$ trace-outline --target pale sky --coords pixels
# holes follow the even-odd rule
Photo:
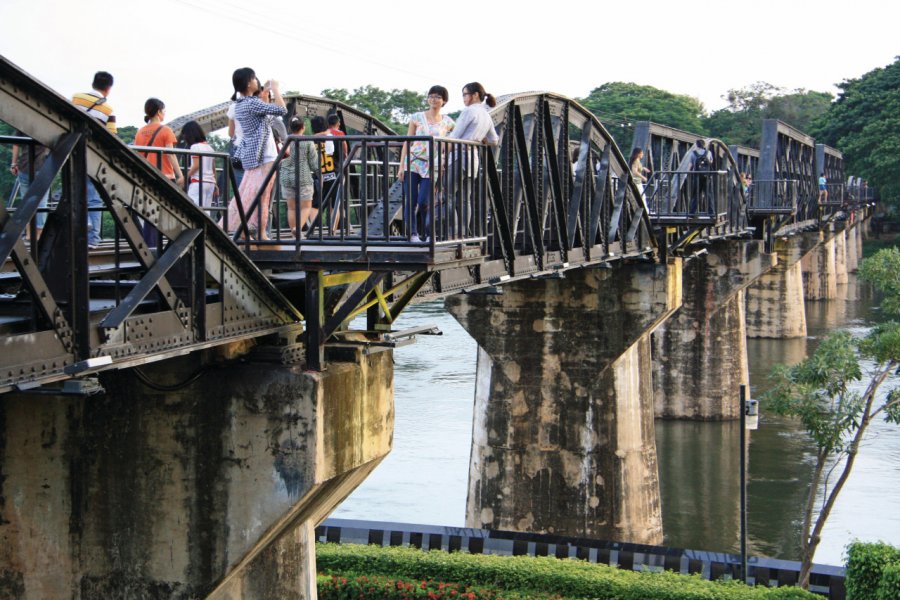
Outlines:
[[[232,94],[231,74],[236,67],[251,66],[261,79],[277,78],[284,89],[318,96],[323,88],[354,88],[369,84],[386,89],[407,88],[424,94],[433,83],[443,84],[452,92],[448,112],[461,108],[460,88],[469,81],[480,81],[494,95],[535,90],[552,91],[577,99],[607,81],[634,82],[700,98],[708,110],[722,107],[725,91],[761,80],[790,89],[801,88],[837,93],[834,84],[891,63],[900,52],[900,3],[896,0],[770,0],[694,2],[659,1],[627,2],[556,0],[548,2],[467,1],[437,3],[346,0],[323,2],[289,2],[281,0],[156,0],[151,2],[82,0],[0,0],[0,54],[65,96],[89,90],[94,71],[107,70],[116,78],[110,98],[120,125],[143,125],[143,102],[153,95],[165,101],[169,119],[224,101]]]

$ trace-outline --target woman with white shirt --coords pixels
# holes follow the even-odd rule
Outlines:
[[[465,106],[456,121],[455,127],[448,137],[454,139],[476,141],[495,147],[499,142],[499,137],[493,125],[493,121],[486,109],[496,107],[496,99],[491,93],[486,93],[484,87],[479,82],[471,82],[462,88],[463,101]]]
[[[207,208],[211,206],[216,189],[215,159],[211,156],[191,155],[188,176],[189,183],[188,190],[188,195],[196,205]],[[193,119],[184,125],[181,132],[181,140],[192,150],[211,154],[212,149],[200,124]]]
[[[487,108],[496,107],[496,98],[491,94],[486,92],[481,83],[473,82],[465,85],[462,89],[463,100],[465,107],[457,119],[454,128],[447,137],[451,139],[466,140],[493,146],[499,145],[499,137]],[[449,235],[455,235],[457,216],[464,236],[471,221],[471,205],[466,185],[460,185],[460,172],[463,178],[474,177],[479,167],[478,152],[473,152],[474,158],[469,166],[466,156],[473,151],[468,148],[455,148],[451,152],[448,162],[447,194],[450,220]],[[458,207],[462,208],[460,214],[454,215]],[[461,155],[462,166],[458,162]],[[455,198],[458,193],[462,198]]]

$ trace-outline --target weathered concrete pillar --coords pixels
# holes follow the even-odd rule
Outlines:
[[[649,332],[680,305],[680,260],[668,266],[637,263],[606,269],[586,269],[566,272],[565,279],[525,280],[504,285],[500,295],[464,294],[448,297],[445,306],[479,344],[466,525],[473,527],[543,532],[660,544],[662,531],[654,432],[650,360]]]
[[[783,338],[805,337],[807,333],[802,267],[800,262],[802,257],[818,244],[818,234],[801,234],[776,240],[775,248],[777,256],[777,264],[746,289],[746,318],[747,336],[753,338]]]
[[[233,362],[202,365],[198,354],[142,367],[141,379],[132,370],[102,374],[103,395],[83,396],[7,394],[0,405],[0,598],[220,598],[224,599],[315,598],[314,526],[373,470],[390,449],[393,425],[392,356],[387,352],[329,365],[329,371],[319,374],[281,365]],[[203,373],[195,382],[179,388],[199,368]]]
[[[740,416],[735,400],[741,384],[749,384],[743,289],[774,265],[775,256],[764,253],[762,241],[731,240],[710,244],[707,254],[686,261],[684,270],[682,307],[653,334],[655,404],[657,417],[664,418],[710,420],[731,419]]]
[[[844,286],[848,283],[848,261],[847,238],[847,229],[843,227],[834,233],[835,251],[835,277],[837,285]]]
[[[805,297],[806,300],[824,300],[837,298],[836,251],[835,237],[833,232],[819,232],[820,244],[804,256],[801,262],[803,272]]]
[[[746,291],[747,336],[753,338],[784,338],[805,337],[807,333],[802,270],[801,264],[798,260],[791,266],[783,266],[780,261],[778,271],[765,274]]]
[[[865,232],[869,229],[872,219],[868,218],[857,222],[856,229],[856,254],[858,263],[863,260],[864,256],[863,249],[863,244]]]
[[[847,264],[846,266],[848,273],[857,272],[860,258],[860,228],[858,224],[854,224],[846,229],[846,244]]]

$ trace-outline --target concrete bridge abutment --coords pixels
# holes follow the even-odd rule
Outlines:
[[[649,333],[680,304],[681,261],[666,265],[642,263],[618,265],[611,269],[584,269],[565,272],[565,279],[534,279],[505,284],[498,294],[471,293],[452,296],[446,300],[446,307],[479,344],[466,526],[661,543],[662,529],[652,396]]]
[[[347,362],[331,362],[326,373],[305,372],[299,367],[234,360],[207,363],[209,351],[141,367],[140,378],[132,369],[101,374],[104,392],[93,396],[6,394],[0,403],[0,598],[219,598],[224,599],[315,598],[314,527],[365,478],[390,450],[393,430],[393,372],[390,351],[364,357],[358,350]],[[178,386],[199,369],[202,374],[192,384]]]
[[[714,420],[739,418],[739,385],[749,383],[743,290],[773,266],[774,255],[763,253],[763,242],[755,240],[732,240],[711,243],[704,254],[685,261],[684,267],[682,307],[653,333],[653,379],[657,417],[671,419]]]

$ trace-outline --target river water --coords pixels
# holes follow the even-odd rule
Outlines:
[[[401,319],[400,328],[436,323],[444,335],[419,337],[415,345],[395,350],[395,427],[393,451],[359,488],[332,514],[336,517],[464,527],[472,422],[476,344],[438,302],[410,307]],[[719,551],[738,551],[739,495],[739,443],[737,422],[716,423],[656,421],[665,542],[672,546]],[[814,448],[796,424],[766,413],[763,406],[759,429],[750,434],[748,468],[748,543],[751,554],[790,559],[797,559],[800,514],[809,482]],[[852,539],[881,540],[900,546],[900,513],[892,508],[900,493],[900,427],[874,422],[852,474],[827,524],[815,562],[842,565],[844,548]],[[778,362],[794,363],[801,360],[823,334],[841,327],[863,335],[877,315],[869,300],[861,297],[854,280],[841,292],[848,300],[809,302],[807,308],[809,338],[794,340],[748,340],[752,395],[756,396],[766,389],[768,372]]]

